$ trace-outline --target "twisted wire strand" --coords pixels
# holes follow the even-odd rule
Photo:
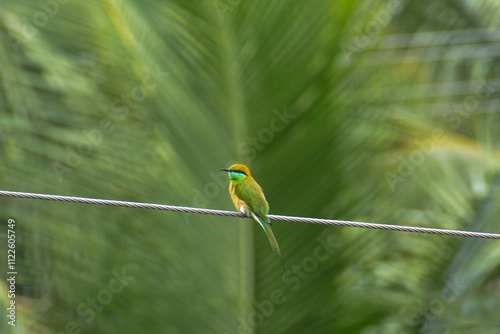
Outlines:
[[[90,198],[56,195],[33,193],[6,191],[0,190],[0,197],[7,197],[37,199],[55,201],[90,204],[110,206],[149,209],[200,214],[248,218],[243,214],[239,212],[233,211],[220,210],[158,204]],[[293,222],[315,224],[353,227],[396,231],[454,236],[493,239],[500,239],[500,234],[481,232],[455,230],[431,228],[397,225],[370,223],[353,221],[300,217],[277,215],[267,215],[271,220],[276,221]]]

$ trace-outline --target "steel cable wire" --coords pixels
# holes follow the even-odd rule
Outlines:
[[[148,203],[88,198],[80,197],[56,195],[33,193],[6,191],[0,190],[0,197],[7,197],[36,199],[77,203],[136,208],[159,210],[200,214],[224,216],[247,218],[243,213],[232,211],[209,209]],[[275,215],[267,215],[272,221],[296,222],[303,223],[342,226],[396,231],[454,236],[493,239],[500,239],[500,234],[481,232],[455,230],[432,228],[385,224],[340,220]]]

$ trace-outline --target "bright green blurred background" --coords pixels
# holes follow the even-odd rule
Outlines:
[[[0,2],[0,189],[224,209],[233,209],[227,190],[227,175],[215,171],[236,161],[247,164],[266,193],[273,214],[292,215],[500,233],[500,6],[496,0],[351,1],[135,0],[70,1],[66,0],[19,1],[9,0]],[[278,256],[273,253],[262,230],[252,220],[35,200],[0,198],[2,290],[6,292],[7,220],[16,219],[17,327],[6,324],[6,293],[1,293],[0,333],[8,333],[410,333],[497,333],[500,326],[500,245],[498,241],[277,222],[273,226],[291,276],[285,281]]]

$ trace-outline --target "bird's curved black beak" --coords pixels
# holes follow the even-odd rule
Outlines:
[[[224,169],[220,169],[217,171],[221,171],[232,172],[232,170],[228,168],[222,168]]]

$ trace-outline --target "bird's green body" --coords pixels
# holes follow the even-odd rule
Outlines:
[[[271,222],[267,215],[269,211],[269,206],[261,188],[253,178],[250,173],[249,169],[244,165],[236,164],[227,169],[222,169],[220,170],[228,172],[230,181],[229,190],[232,200],[237,210],[238,210],[257,221],[264,230],[274,251],[276,251],[279,255],[284,269],[285,275],[288,278],[283,259],[277,242],[271,228]]]

